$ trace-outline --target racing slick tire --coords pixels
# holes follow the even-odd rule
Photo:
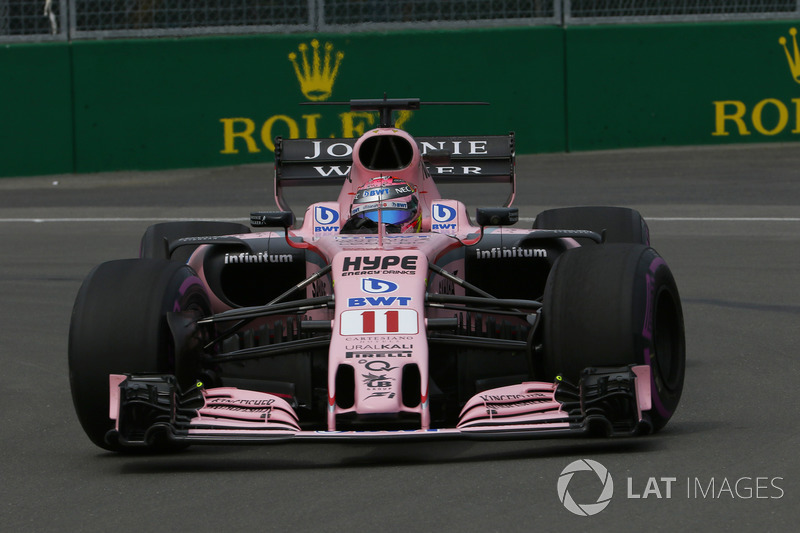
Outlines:
[[[159,259],[125,259],[102,263],[90,272],[79,290],[71,317],[68,352],[70,384],[74,406],[82,427],[92,442],[104,449],[115,451],[133,451],[134,448],[106,441],[106,433],[115,427],[109,416],[109,374],[136,373],[173,373],[175,364],[174,357],[176,351],[166,317],[168,311],[194,311],[204,316],[210,313],[209,299],[201,282],[191,268],[178,262]],[[158,443],[150,449],[162,451],[172,448]]]
[[[160,223],[149,226],[142,237],[140,245],[140,258],[170,259],[185,262],[197,246],[187,246],[177,249],[173,255],[169,258],[166,242],[171,242],[178,239],[188,237],[217,236],[250,233],[250,227],[233,222],[198,221],[181,221]]]
[[[639,212],[629,208],[604,206],[580,206],[574,207],[550,209],[539,213],[534,220],[533,229],[555,229],[588,230],[600,233],[605,232],[605,243],[617,242],[632,243],[649,245],[649,228]]]
[[[669,267],[653,249],[643,245],[621,243],[570,249],[560,256],[553,267],[546,283],[542,313],[544,354],[539,367],[548,381],[559,375],[577,386],[584,367],[610,367],[634,364],[651,366],[652,408],[648,411],[654,432],[664,427],[678,406],[683,387],[685,371],[685,341],[682,309],[677,287]]]

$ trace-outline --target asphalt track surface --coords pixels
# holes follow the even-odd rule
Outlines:
[[[140,236],[150,223],[178,218],[246,220],[251,209],[271,209],[271,166],[0,179],[0,323],[2,327],[0,386],[0,531],[446,531],[627,530],[795,531],[800,520],[800,476],[798,416],[800,401],[800,144],[716,148],[660,149],[518,157],[518,205],[526,226],[541,208],[587,204],[625,205],[638,208],[649,221],[653,245],[670,264],[681,292],[686,325],[688,362],[683,400],[671,423],[657,436],[622,440],[592,439],[484,442],[456,441],[403,444],[317,444],[227,447],[193,447],[178,455],[128,456],[107,453],[93,446],[83,433],[73,412],[67,373],[67,335],[72,304],[83,277],[100,261],[137,256]],[[564,468],[582,458],[604,464],[614,481],[613,497],[603,512],[587,517],[573,515],[559,501],[556,484]],[[595,503],[602,484],[591,472],[579,472],[568,485],[569,493],[578,504]],[[456,196],[471,207],[487,203],[485,187],[461,187]],[[320,198],[321,191],[297,191],[295,207]]]

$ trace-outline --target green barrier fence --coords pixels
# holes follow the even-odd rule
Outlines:
[[[621,26],[617,27],[573,27],[566,32],[568,125],[570,150],[603,149],[646,146],[710,144],[737,142],[793,141],[800,138],[800,58],[793,28],[800,27],[800,22],[781,22]]]
[[[0,46],[0,176],[32,175],[71,172],[73,168],[73,131],[71,81],[69,49],[65,43],[21,44]]]
[[[426,101],[453,100],[488,100],[491,107],[429,107],[404,117],[398,125],[414,133],[427,135],[505,133],[521,126],[527,131],[520,141],[520,150],[556,151],[565,149],[562,33],[557,27],[534,30],[520,29],[342,35],[222,37],[173,40],[133,40],[110,42],[73,42],[75,81],[77,171],[84,172],[115,168],[159,168],[224,165],[271,161],[274,137],[354,136],[377,124],[372,113],[350,113],[346,106],[305,106],[300,103],[345,101],[351,98],[400,97],[419,97]]]
[[[517,153],[651,146],[795,140],[800,133],[800,54],[795,46],[798,21],[769,22],[575,27],[542,27],[352,34],[301,34],[97,41],[31,45],[10,45],[0,48],[0,126],[2,161],[0,176],[230,165],[272,161],[273,137],[353,137],[376,124],[376,116],[333,106],[299,105],[380,96],[421,98],[425,101],[482,100],[492,103],[486,107],[430,107],[398,117],[398,125],[417,135],[517,133]]]

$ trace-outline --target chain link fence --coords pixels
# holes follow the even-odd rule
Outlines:
[[[295,0],[0,0],[0,42],[135,37],[146,37],[236,33],[340,32],[411,28],[476,27],[519,25],[564,25],[630,22],[634,23],[684,21],[800,18],[800,0]]]
[[[792,18],[800,16],[800,1],[796,0],[565,0],[565,24],[585,24],[633,22],[631,23],[713,20],[740,20]]]
[[[50,40],[64,40],[68,37],[64,29],[67,22],[66,0],[0,0],[0,42],[23,40],[45,41]]]
[[[378,25],[395,25],[423,27],[479,25],[483,26],[502,25],[557,24],[559,20],[561,2],[550,0],[443,0],[436,1],[425,0],[325,0],[320,2],[320,26],[335,31],[340,28],[345,30],[360,29],[368,30]]]

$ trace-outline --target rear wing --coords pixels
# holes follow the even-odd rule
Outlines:
[[[507,135],[497,136],[444,136],[415,138],[421,154],[431,176],[438,183],[508,183],[510,188],[510,194],[505,205],[510,205],[515,195],[515,138],[513,131]],[[322,139],[285,139],[278,137],[275,142],[275,174],[274,185],[276,202],[282,210],[290,210],[283,199],[283,187],[330,185],[341,185],[349,173],[356,138]]]

